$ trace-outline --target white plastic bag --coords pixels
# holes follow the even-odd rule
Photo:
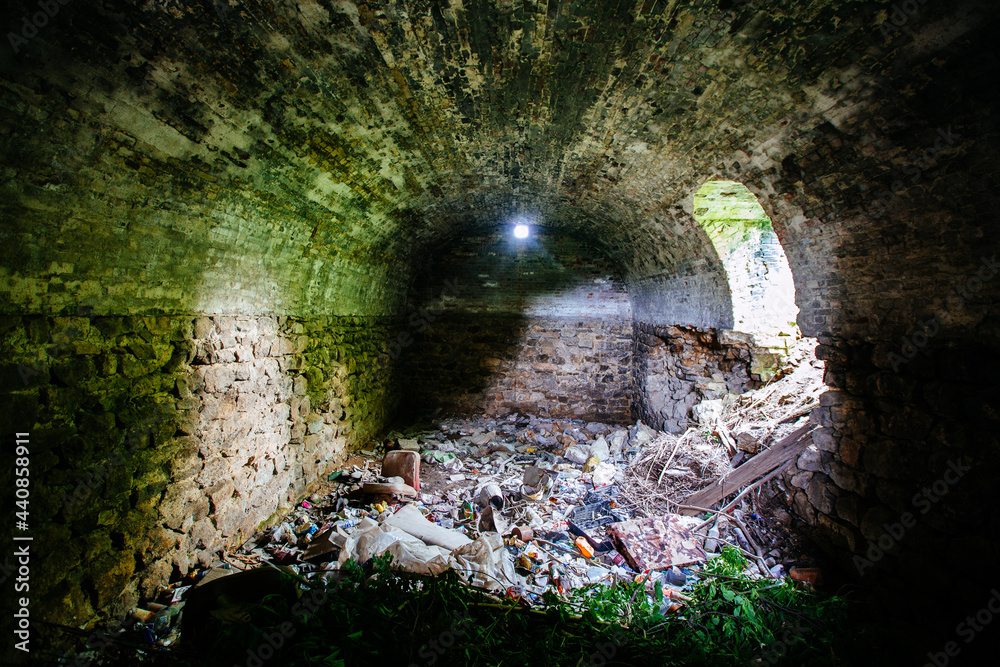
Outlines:
[[[610,461],[611,457],[609,445],[603,436],[597,438],[590,446],[591,452],[599,458],[602,463]]]
[[[583,445],[578,444],[568,447],[563,455],[567,459],[582,466],[593,453],[590,447]]]
[[[524,580],[514,572],[513,564],[499,534],[495,533],[485,533],[472,543],[458,548],[451,552],[449,563],[463,579],[469,581],[472,585],[490,590],[503,590],[512,585],[524,585]]]
[[[600,463],[594,471],[592,479],[594,487],[597,488],[610,484],[613,480],[618,469],[614,465],[607,463]]]
[[[417,540],[406,540],[400,539],[389,546],[386,551],[393,557],[392,567],[420,574],[437,576],[449,568],[448,552],[440,547],[427,545]]]

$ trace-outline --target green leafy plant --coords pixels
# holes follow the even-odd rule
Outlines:
[[[230,662],[186,662],[182,639],[180,650],[153,655],[154,664],[247,664],[247,655],[290,621],[295,629],[262,665],[300,665],[332,667],[373,664],[485,666],[543,664],[552,667],[590,665],[693,665],[742,664],[773,665],[832,665],[857,663],[857,630],[848,626],[848,600],[796,587],[790,580],[753,579],[744,573],[744,557],[731,546],[705,565],[685,607],[668,612],[669,597],[659,584],[650,591],[645,581],[584,586],[561,596],[548,590],[539,604],[530,608],[521,601],[496,597],[466,586],[453,570],[434,578],[393,571],[389,557],[376,559],[364,566],[349,561],[337,581],[325,586],[301,582],[300,602],[321,593],[323,602],[307,615],[296,614],[287,596],[267,596],[249,612],[249,618],[218,633],[216,655],[241,658]]]

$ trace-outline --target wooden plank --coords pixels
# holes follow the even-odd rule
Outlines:
[[[703,507],[709,508],[731,494],[750,484],[797,456],[807,445],[809,441],[805,436],[815,427],[811,422],[794,431],[766,451],[758,454],[741,466],[685,499],[680,505]],[[682,509],[681,513],[687,515],[698,514],[696,509]]]

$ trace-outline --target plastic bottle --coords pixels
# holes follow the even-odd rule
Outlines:
[[[708,531],[708,536],[705,542],[705,551],[712,553],[716,552],[718,544],[719,530],[716,524]]]
[[[553,583],[559,592],[563,593],[562,577],[562,573],[561,571],[554,562],[550,562],[549,567],[549,572]]]

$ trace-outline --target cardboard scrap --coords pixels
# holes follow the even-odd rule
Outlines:
[[[392,483],[364,483],[361,491],[365,494],[390,494],[406,495],[416,497],[418,492],[412,487],[406,484]]]
[[[607,528],[617,549],[623,556],[634,571],[641,572],[648,570],[661,570],[676,566],[681,566],[705,560],[706,556],[689,530],[682,526],[680,515],[668,514],[663,516],[608,524]]]
[[[301,560],[308,561],[320,557],[344,546],[347,539],[333,528],[326,531],[315,538],[310,542],[303,555]]]

